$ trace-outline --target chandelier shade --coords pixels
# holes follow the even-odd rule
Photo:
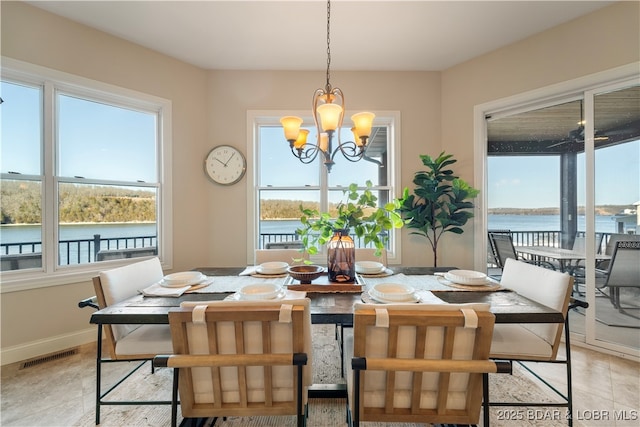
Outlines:
[[[280,121],[284,130],[285,138],[289,143],[292,154],[303,163],[312,163],[321,152],[326,167],[330,173],[334,157],[339,151],[348,161],[357,162],[364,157],[373,124],[375,114],[368,112],[357,113],[351,116],[354,125],[352,129],[354,136],[354,141],[341,142],[340,134],[345,112],[344,96],[340,88],[333,88],[330,83],[330,65],[331,61],[330,44],[330,1],[327,1],[327,63],[325,88],[315,89],[312,102],[312,114],[317,133],[317,139],[315,143],[307,141],[309,131],[301,128],[304,119],[294,116],[282,117]],[[334,139],[337,144],[333,149]]]

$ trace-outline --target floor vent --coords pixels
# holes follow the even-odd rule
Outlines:
[[[78,353],[78,348],[67,350],[60,352],[44,356],[26,361],[21,365],[20,369],[24,369],[45,363],[52,361],[57,360],[68,357],[74,355]]]

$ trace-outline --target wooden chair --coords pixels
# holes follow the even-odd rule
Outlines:
[[[507,259],[501,281],[501,286],[517,292],[525,297],[561,312],[565,319],[564,323],[550,324],[497,324],[494,329],[490,357],[494,359],[516,362],[553,391],[562,401],[557,403],[512,401],[508,402],[485,402],[486,406],[560,407],[567,407],[567,420],[572,426],[572,398],[570,336],[568,310],[578,306],[585,308],[589,305],[581,301],[571,299],[574,279],[571,275],[555,271],[512,259]],[[554,385],[543,379],[536,373],[529,362],[561,364],[565,367],[566,393],[559,391]],[[557,355],[563,332],[564,325],[565,357],[558,359]],[[488,423],[488,407],[485,411],[485,419]]]
[[[257,249],[255,252],[255,261],[254,265],[259,265],[266,262],[279,261],[286,262],[291,265],[296,265],[303,264],[305,261],[293,261],[300,259],[308,259],[308,252],[301,252],[297,249]]]
[[[235,301],[187,302],[169,312],[169,318],[174,348],[173,354],[155,356],[154,366],[174,368],[172,426],[176,426],[177,418],[178,388],[180,399],[181,413],[185,419],[236,416],[296,415],[298,427],[304,425],[306,418],[307,387],[312,383],[311,360],[311,321],[308,298],[295,300],[267,301]]]
[[[171,352],[172,346],[169,325],[126,325],[106,324],[98,328],[97,344],[96,403],[96,424],[100,424],[100,405],[133,405],[170,404],[172,401],[109,401],[104,399],[131,375],[156,355]],[[94,289],[96,294],[97,308],[101,309],[131,297],[138,294],[138,290],[149,286],[159,281],[164,277],[159,258],[152,258],[147,260],[102,272],[98,276],[93,278]],[[102,365],[106,363],[140,361],[133,370],[128,373],[104,392],[101,391],[102,385]],[[102,357],[103,329],[109,357]],[[82,301],[80,306],[94,306],[90,304],[82,305]]]
[[[344,348],[354,356],[347,359],[352,370],[347,376],[348,394],[347,420],[350,426],[358,426],[361,421],[452,424],[474,424],[479,420],[484,384],[488,372],[508,372],[509,364],[488,360],[495,318],[486,304],[383,304],[370,304],[356,303],[354,307],[354,333],[352,339],[348,339]]]

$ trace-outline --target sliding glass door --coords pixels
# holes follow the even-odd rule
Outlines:
[[[640,349],[640,276],[634,268],[640,264],[640,251],[626,253],[624,274],[633,280],[606,284],[615,241],[640,241],[640,124],[640,88],[637,77],[631,80],[579,90],[561,98],[553,97],[548,100],[531,100],[528,105],[520,104],[482,112],[486,120],[482,130],[486,133],[484,209],[487,215],[483,225],[485,235],[493,230],[510,232],[517,251],[525,246],[545,246],[570,250],[577,255],[569,260],[544,259],[544,265],[573,275],[575,280],[574,296],[586,299],[590,305],[589,310],[573,310],[570,314],[571,329],[583,342],[613,351],[637,355]],[[498,277],[499,271],[488,252],[487,270]],[[527,259],[524,250],[518,256]]]

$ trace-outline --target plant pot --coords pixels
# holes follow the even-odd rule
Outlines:
[[[327,257],[328,277],[330,282],[347,283],[355,283],[356,276],[355,269],[355,245],[353,240],[349,235],[349,229],[336,229],[333,236],[327,244]]]

